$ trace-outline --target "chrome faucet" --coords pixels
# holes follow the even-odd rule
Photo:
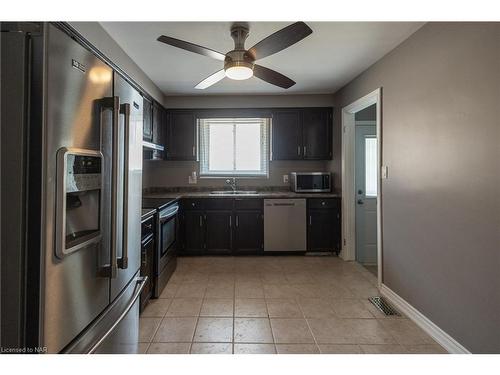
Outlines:
[[[234,177],[230,179],[226,179],[225,181],[226,185],[227,183],[232,189],[234,193],[237,189],[236,182],[236,178]]]

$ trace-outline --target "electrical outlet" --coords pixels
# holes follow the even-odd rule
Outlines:
[[[283,183],[288,183],[289,181],[289,176],[290,175],[286,174],[284,175],[283,176]]]
[[[188,177],[188,184],[197,184],[197,178],[196,171],[193,171]]]

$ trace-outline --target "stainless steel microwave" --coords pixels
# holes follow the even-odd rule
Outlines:
[[[291,172],[291,187],[292,191],[297,192],[331,192],[331,173],[327,172]]]

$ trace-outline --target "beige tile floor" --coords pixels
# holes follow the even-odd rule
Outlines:
[[[336,257],[284,256],[279,257],[264,256],[260,257],[187,257],[178,259],[178,267],[159,299],[151,300],[140,318],[141,353],[172,353],[241,354],[274,353],[283,354],[346,353],[446,353],[443,349],[415,324],[405,317],[384,317],[366,298],[378,294],[375,276],[356,262],[345,262]]]

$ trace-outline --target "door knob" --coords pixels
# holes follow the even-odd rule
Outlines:
[[[357,202],[359,205],[365,204],[364,203],[362,199],[358,199]]]
[[[360,195],[364,193],[363,192],[360,188],[358,191],[359,196]]]

